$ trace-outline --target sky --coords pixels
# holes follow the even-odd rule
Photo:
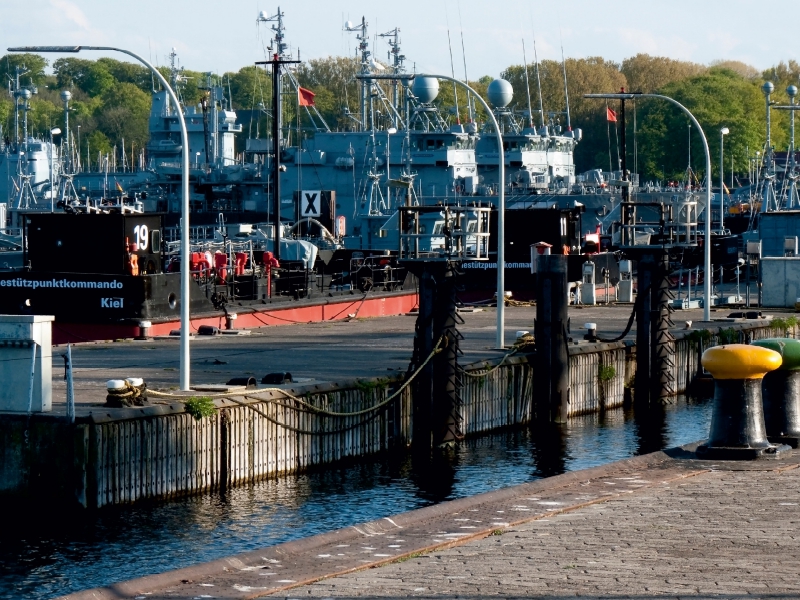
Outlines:
[[[357,44],[354,33],[344,32],[344,22],[359,23],[365,16],[374,57],[386,63],[388,47],[386,39],[373,37],[399,27],[402,49],[409,70],[440,74],[452,73],[447,31],[450,35],[455,74],[462,79],[465,59],[467,74],[472,81],[484,75],[497,77],[506,66],[522,63],[524,38],[528,61],[532,63],[534,38],[539,59],[560,59],[562,45],[566,57],[600,56],[618,62],[639,52],[707,64],[715,60],[739,60],[763,70],[783,60],[800,58],[796,27],[800,10],[789,0],[778,0],[763,11],[757,3],[740,0],[616,0],[610,3],[593,0],[406,0],[398,2],[351,0],[285,0],[281,4],[289,47],[303,59],[354,54]],[[36,45],[107,45],[125,48],[163,65],[174,47],[183,66],[196,71],[226,73],[264,59],[271,32],[267,24],[256,24],[261,10],[275,16],[278,5],[261,0],[30,0],[26,2],[0,0],[0,47]],[[100,52],[85,52],[81,58],[100,57]]]

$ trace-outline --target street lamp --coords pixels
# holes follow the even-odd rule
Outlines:
[[[386,164],[387,188],[387,203],[389,202],[390,190],[390,135],[397,133],[397,129],[394,127],[387,128]]]
[[[695,126],[700,134],[706,158],[706,171],[707,175],[706,196],[705,240],[704,249],[704,273],[705,277],[704,286],[704,321],[710,321],[711,281],[712,277],[711,268],[711,221],[710,217],[711,205],[711,165],[710,154],[707,139],[701,126],[692,113],[684,106],[673,98],[658,94],[628,93],[617,93],[615,94],[585,94],[584,98],[617,99],[654,98],[668,101],[683,111]]]
[[[498,123],[491,109],[484,99],[472,87],[457,79],[443,75],[421,74],[370,74],[357,74],[355,79],[386,80],[412,80],[417,77],[439,79],[451,82],[464,88],[478,100],[491,120],[497,137],[499,178],[498,211],[497,272],[497,309],[496,344],[498,348],[504,348],[505,306],[504,277],[505,262],[504,258],[505,188],[505,177],[503,141]]]
[[[188,257],[189,253],[189,146],[186,126],[180,103],[174,91],[166,80],[154,66],[142,57],[130,51],[114,47],[84,46],[31,46],[25,47],[8,48],[8,52],[45,53],[78,53],[83,50],[119,52],[130,56],[146,66],[159,81],[167,92],[175,107],[181,132],[182,146],[182,189],[181,254],[181,316],[180,339],[180,390],[190,390],[190,351],[189,347],[190,331],[190,277]]]
[[[54,157],[53,152],[54,142],[53,140],[54,136],[61,134],[61,128],[54,128],[50,130],[50,146],[49,150],[50,154],[50,203],[51,213],[54,213],[54,197],[55,193],[54,188],[54,181],[55,177],[54,166]]]
[[[720,212],[720,234],[724,234],[724,169],[723,154],[724,136],[730,133],[727,127],[720,128]],[[710,173],[709,175],[709,183],[710,181]]]

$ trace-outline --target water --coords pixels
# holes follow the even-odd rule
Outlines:
[[[131,507],[113,507],[95,512],[59,514],[54,506],[21,515],[4,510],[5,522],[0,530],[0,599],[41,599],[194,564],[327,531],[456,498],[468,496],[553,475],[594,466],[707,437],[710,418],[710,401],[682,401],[646,417],[622,410],[573,419],[566,425],[499,433],[467,441],[450,456],[418,465],[408,456],[393,458],[385,456],[324,470],[267,481],[228,491],[170,502],[144,503]]]

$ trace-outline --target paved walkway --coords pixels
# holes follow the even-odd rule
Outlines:
[[[711,471],[687,480],[679,480],[576,510],[533,521],[456,548],[290,590],[281,597],[414,597],[483,598],[493,596],[529,598],[781,598],[800,598],[798,553],[800,470],[783,471]]]
[[[800,598],[800,564],[797,545],[800,527],[800,453],[783,460],[731,464],[696,461],[688,452],[661,452],[422,509],[385,519],[172,572],[72,595],[70,599],[253,598],[271,594],[284,598],[404,598],[408,597],[481,599],[496,596],[514,598],[727,598]]]

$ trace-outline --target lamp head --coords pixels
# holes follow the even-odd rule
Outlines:
[[[774,86],[772,82],[768,81],[766,81],[761,87],[762,91],[766,97],[767,96],[770,95],[774,90]]]
[[[723,127],[720,131],[721,135],[724,135],[722,136],[729,134],[729,130],[727,127]]]
[[[791,85],[786,88],[786,92],[790,98],[794,98],[797,94],[798,93],[798,89],[795,85]]]

